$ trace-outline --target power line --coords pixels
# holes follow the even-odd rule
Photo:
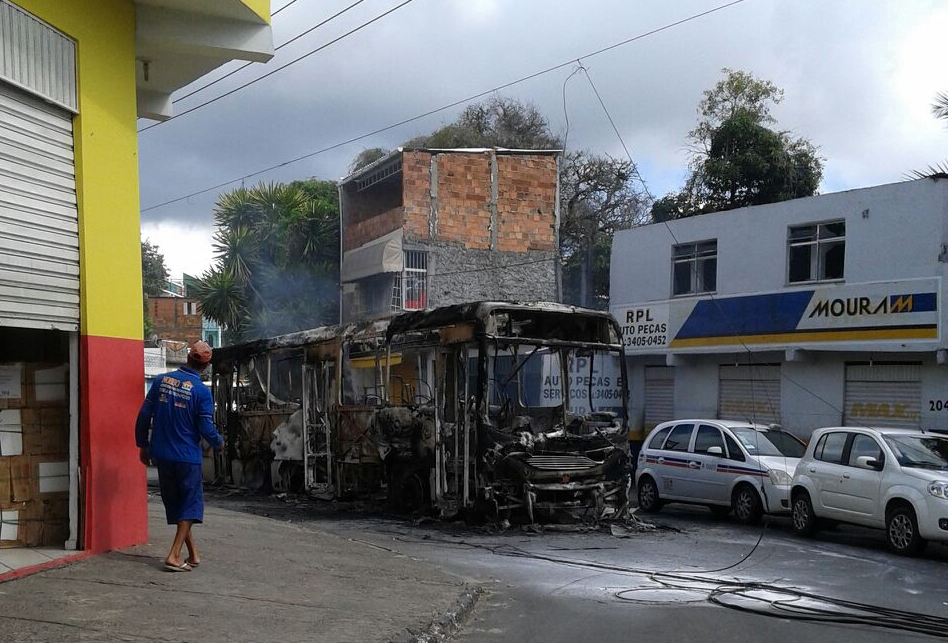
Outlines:
[[[633,160],[628,148],[603,100],[590,75],[587,68],[578,60],[579,69],[583,72],[602,108],[609,122],[628,158],[631,164],[633,172],[638,179],[650,202],[654,202],[655,200],[639,171],[637,165]]]
[[[334,14],[323,20],[317,24],[278,46],[273,50],[276,52],[289,45],[359,5],[366,0],[356,0],[356,1]],[[212,86],[254,64],[254,62],[246,62],[246,63],[223,75],[173,100],[172,103],[176,104]],[[159,122],[142,129],[141,131],[160,124]],[[286,5],[272,15],[275,15],[284,8],[290,5]],[[298,0],[293,0],[290,4]]]
[[[275,74],[319,52],[370,25],[414,1],[415,0],[404,0],[403,2],[322,45],[262,75],[213,98],[185,110],[163,121],[154,123],[139,130],[139,133],[146,131],[175,119],[179,118],[224,98]]]
[[[284,10],[299,0],[290,0],[290,1],[271,13],[271,18],[277,15]]]
[[[351,138],[346,140],[297,157],[203,189],[141,209],[141,212],[146,212],[194,197],[226,186],[324,153],[421,119],[543,75],[573,64],[578,58],[574,57],[567,61],[492,88],[403,120]],[[733,0],[727,3],[649,31],[586,54],[580,57],[587,59],[639,40],[744,2],[746,0]]]
[[[612,117],[587,70],[579,60],[578,62],[599,102],[637,175],[651,201],[654,202],[654,198],[649,192],[616,125]],[[708,296],[730,327],[732,332],[747,355],[748,364],[751,368],[752,401],[753,399],[754,367],[761,366],[755,361],[753,352],[747,344],[742,340],[730,316],[726,315],[718,300],[714,294],[709,292]],[[842,414],[844,411],[803,384],[789,376],[780,369],[780,378],[796,386],[806,393]],[[779,420],[773,400],[765,392],[764,399],[770,408],[771,414]],[[662,222],[676,245],[680,245],[679,241],[667,220]],[[748,418],[755,421],[757,418]]]

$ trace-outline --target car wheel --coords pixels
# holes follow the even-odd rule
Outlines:
[[[911,556],[919,554],[923,549],[926,543],[924,539],[919,535],[917,520],[913,509],[908,506],[902,505],[894,508],[888,513],[886,523],[886,532],[888,545],[892,551],[900,555]]]
[[[817,521],[808,492],[802,491],[794,495],[793,499],[792,514],[792,520],[794,532],[798,535],[806,537],[813,536],[817,530]]]
[[[639,509],[645,513],[651,513],[659,511],[662,505],[657,486],[654,480],[649,476],[644,476],[639,480],[638,487],[638,503]]]
[[[711,505],[710,504],[709,508],[712,514],[717,517],[722,518],[727,517],[731,512],[731,506]]]
[[[762,504],[758,493],[749,484],[742,484],[735,491],[732,498],[732,510],[736,518],[741,524],[750,525],[758,524],[762,518],[763,512]]]

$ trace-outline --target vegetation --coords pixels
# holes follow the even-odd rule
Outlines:
[[[164,258],[157,246],[146,239],[141,241],[142,281],[143,287],[143,338],[147,340],[151,337],[153,330],[153,324],[147,304],[149,296],[158,296],[162,293],[168,276],[168,272],[164,262]]]
[[[280,334],[338,322],[339,212],[336,184],[329,181],[307,180],[244,187],[222,194],[216,206],[215,264],[203,277],[195,292],[205,316],[226,326],[236,341]]]
[[[725,77],[704,94],[698,108],[699,122],[689,134],[693,153],[689,177],[681,191],[664,196],[653,204],[651,214],[653,221],[661,221],[704,213],[787,200],[816,194],[822,176],[823,164],[814,145],[804,138],[792,138],[788,132],[771,129],[775,122],[770,109],[783,100],[783,92],[769,81],[759,79],[746,72],[724,69]]]

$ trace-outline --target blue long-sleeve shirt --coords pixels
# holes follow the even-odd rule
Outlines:
[[[148,392],[138,415],[135,430],[137,447],[148,449],[151,457],[160,460],[200,464],[203,456],[200,441],[202,437],[214,448],[220,448],[223,444],[223,439],[213,425],[213,400],[211,392],[201,380],[198,372],[186,367],[157,377]]]

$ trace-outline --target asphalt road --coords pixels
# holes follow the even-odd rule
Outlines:
[[[804,622],[748,613],[711,604],[707,599],[713,587],[736,581],[765,583],[878,606],[948,618],[948,547],[932,544],[922,559],[901,558],[886,552],[882,532],[843,526],[821,533],[814,541],[793,537],[787,519],[770,519],[765,528],[742,527],[727,519],[713,518],[705,508],[668,507],[652,520],[668,527],[620,538],[604,532],[566,533],[534,533],[518,528],[500,532],[434,522],[412,522],[357,506],[243,497],[222,498],[212,495],[211,503],[293,521],[319,522],[319,528],[428,561],[485,586],[489,590],[454,640],[466,642],[518,641],[525,643],[580,641],[627,642],[644,639],[652,643],[688,640],[742,642],[835,642],[847,640],[894,641],[935,641],[935,637],[876,627]],[[700,575],[711,583],[686,582],[690,591],[669,591],[646,572],[680,571],[688,575],[728,567],[722,571]],[[723,601],[760,607],[766,604],[725,594]],[[838,607],[810,601],[813,606],[841,611]]]

